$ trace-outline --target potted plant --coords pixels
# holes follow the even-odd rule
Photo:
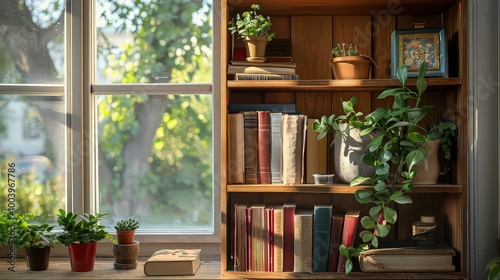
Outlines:
[[[130,219],[118,221],[115,227],[117,235],[117,241],[113,245],[113,251],[115,258],[114,269],[133,269],[137,267],[137,259],[139,252],[139,242],[134,240],[135,231],[139,226],[139,222],[133,219],[128,218]]]
[[[5,245],[9,244],[9,239],[10,235],[9,232],[9,226],[10,222],[9,217],[9,212],[5,210],[0,210],[0,245]]]
[[[414,189],[412,181],[416,175],[414,168],[416,164],[426,157],[427,151],[424,145],[428,141],[440,138],[440,132],[451,127],[452,123],[445,123],[434,126],[428,131],[419,124],[432,106],[421,106],[422,96],[426,89],[427,85],[424,77],[427,66],[425,62],[421,65],[416,85],[416,92],[406,87],[407,75],[407,66],[398,67],[397,76],[403,86],[396,88],[386,89],[377,97],[381,99],[395,97],[391,108],[381,107],[366,115],[355,113],[357,125],[361,128],[360,136],[370,135],[373,139],[360,157],[361,161],[373,167],[375,171],[372,176],[358,176],[349,183],[353,187],[368,182],[372,187],[357,190],[354,195],[356,200],[362,204],[375,204],[369,211],[369,215],[361,218],[361,224],[364,230],[359,234],[363,241],[357,248],[340,245],[340,253],[346,257],[345,270],[348,275],[353,267],[350,257],[357,257],[359,253],[373,247],[378,247],[379,239],[388,235],[392,225],[397,221],[397,212],[390,206],[394,203],[401,204],[412,203],[411,197],[404,195]],[[373,131],[378,133],[373,135]]]
[[[370,72],[373,61],[371,58],[365,55],[357,55],[358,50],[356,45],[350,44],[346,51],[344,42],[341,47],[339,43],[332,50],[332,58],[330,64],[332,68],[334,77],[336,79],[368,79],[370,76]]]
[[[60,209],[58,213],[58,219],[57,221],[63,232],[58,235],[57,238],[59,242],[68,247],[70,262],[72,271],[78,272],[93,271],[94,263],[96,252],[96,243],[104,238],[113,239],[107,232],[104,226],[99,224],[99,223],[106,214],[99,214],[93,215],[86,213],[82,216]]]
[[[18,249],[24,247],[27,258],[27,265],[30,270],[37,271],[46,270],[49,264],[50,250],[54,245],[58,244],[57,235],[51,232],[54,227],[47,224],[37,224],[32,222],[33,215],[29,214],[24,214],[16,217],[17,234],[15,244],[15,248]]]
[[[247,52],[247,61],[252,62],[265,62],[265,51],[268,43],[275,35],[275,33],[270,31],[272,25],[270,16],[266,17],[256,12],[261,9],[258,4],[251,4],[251,11],[247,11],[241,14],[236,14],[236,22],[232,21],[228,23],[231,34],[237,34],[239,38],[243,38],[244,40]]]
[[[500,279],[500,257],[497,256],[490,260],[486,266],[485,271],[486,274],[487,272],[488,278],[486,279],[491,280],[496,280]]]

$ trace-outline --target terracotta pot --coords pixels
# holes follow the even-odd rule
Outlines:
[[[135,230],[118,230],[116,231],[117,235],[117,242],[120,244],[133,244],[134,242],[134,238]]]
[[[252,62],[264,62],[265,60],[265,54],[267,45],[269,41],[267,37],[263,36],[248,36],[244,38],[247,54],[247,61]]]
[[[333,71],[333,75],[335,79],[370,79],[370,72],[372,64],[372,60],[366,57],[362,56],[347,56],[345,57],[340,57],[332,58],[331,62],[331,66]]]
[[[96,246],[97,242],[93,242],[85,243],[73,243],[68,246],[69,258],[70,258],[71,270],[75,272],[81,272],[92,271],[94,267],[94,263],[96,254]]]
[[[412,179],[413,184],[436,184],[438,180],[440,172],[439,158],[438,154],[440,142],[440,138],[435,140],[432,140],[424,144],[428,152],[427,156],[421,161],[413,167],[417,173],[413,180]]]
[[[130,269],[135,269],[137,266],[137,259],[139,252],[140,247],[138,241],[134,241],[134,244],[123,244],[113,243],[113,252],[115,259],[114,268],[123,270]]]
[[[45,270],[49,267],[50,252],[51,246],[46,246],[48,247],[36,248],[31,248],[25,247],[26,257],[27,255],[27,268],[33,271],[40,271]]]

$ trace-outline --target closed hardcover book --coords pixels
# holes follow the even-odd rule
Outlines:
[[[271,141],[270,145],[271,149],[270,156],[270,161],[271,183],[274,184],[281,184],[282,182],[281,176],[282,166],[282,142],[281,121],[282,113],[270,113],[270,126],[271,134],[270,141]]]
[[[312,261],[312,272],[327,272],[330,243],[331,220],[332,210],[332,205],[328,205],[316,204],[313,209],[313,237],[312,252],[313,256]]]
[[[270,115],[270,111],[257,111],[258,127],[258,166],[257,171],[258,183],[263,184],[271,184],[271,171],[270,160],[271,146]]]
[[[296,204],[294,203],[285,203],[283,207],[283,272],[293,272],[294,266],[294,227]]]
[[[155,252],[144,264],[144,273],[149,276],[157,276],[180,275],[194,275],[200,266],[200,259],[199,255],[202,249],[163,249]]]
[[[258,144],[257,111],[247,111],[243,112],[244,116],[244,145],[245,167],[245,183],[250,184],[257,184],[258,182],[257,170],[258,166]]]
[[[247,216],[247,204],[236,203],[234,207],[234,254],[234,271],[247,271]]]
[[[295,63],[287,62],[259,62],[239,61],[232,61],[230,66],[247,66],[266,67],[279,67],[292,68],[296,68],[296,64]]]
[[[229,65],[228,68],[227,74],[229,75],[233,75],[237,73],[256,74],[296,74],[296,70],[294,67],[278,66],[256,66],[236,65]]]
[[[305,143],[305,123],[308,118],[304,115],[292,115],[284,114],[282,117],[282,154],[283,158],[282,169],[282,176],[283,184],[301,184],[303,181],[304,161]]]
[[[347,247],[351,247],[354,245],[359,217],[360,212],[359,210],[349,209],[346,213],[344,217],[344,222],[342,234],[342,241],[341,243]],[[345,272],[345,266],[346,258],[340,254],[339,259],[338,267],[337,268],[337,272]]]
[[[385,245],[381,244],[378,248],[361,252],[358,258],[359,259],[360,267],[363,272],[438,272],[455,271],[455,267],[453,264],[453,258],[456,254],[452,248],[444,243],[433,246],[414,246],[411,240],[394,240]]]
[[[283,228],[284,230],[283,221],[283,205],[275,205],[273,209],[273,214],[274,218],[273,223],[273,253],[272,251],[273,257],[273,270],[271,271],[278,272],[283,272],[283,249],[284,245],[283,242],[284,238],[283,237],[284,233]]]
[[[313,229],[313,211],[310,209],[297,209],[294,218],[294,267],[293,272],[312,272],[312,255],[313,247],[312,249]]]
[[[253,204],[251,207],[251,242],[252,246],[251,263],[251,271],[264,271],[264,263],[265,241],[265,204]]]
[[[245,176],[244,139],[244,120],[243,113],[239,113],[229,114],[228,117],[228,161],[227,168],[228,172],[227,176],[228,184],[245,183]]]
[[[342,241],[342,233],[343,229],[344,215],[336,214],[332,214],[331,220],[330,243],[328,263],[328,272],[336,272],[338,267],[340,253],[339,251],[340,245]]]
[[[307,118],[306,143],[306,154],[305,167],[306,173],[305,175],[306,179],[306,183],[310,184],[314,184],[314,179],[313,174],[326,174],[327,172],[326,167],[327,159],[326,157],[328,149],[327,148],[327,136],[320,140],[317,140],[318,133],[313,130],[313,124],[316,119]]]
[[[235,80],[298,80],[298,75],[296,74],[252,74],[240,73],[236,73],[235,76]]]

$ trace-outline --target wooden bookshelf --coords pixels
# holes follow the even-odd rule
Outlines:
[[[223,44],[221,50],[221,140],[221,205],[222,217],[221,240],[221,269],[223,278],[284,279],[468,279],[467,228],[468,183],[467,164],[468,160],[467,65],[467,0],[402,0],[398,2],[382,0],[279,0],[260,3],[262,14],[271,16],[277,39],[291,39],[294,63],[300,80],[258,81],[234,81],[227,73],[227,66],[231,60],[232,37],[227,30],[227,24],[234,15],[247,10],[255,1],[245,0],[237,1],[221,0],[221,35]],[[439,226],[440,239],[453,247],[457,254],[452,261],[457,271],[450,273],[372,273],[354,272],[348,277],[342,273],[243,272],[233,270],[233,208],[235,203],[254,203],[281,204],[287,202],[296,202],[298,208],[313,208],[315,203],[332,203],[334,212],[340,214],[350,207],[359,205],[353,195],[355,191],[369,186],[350,187],[337,181],[330,185],[227,184],[227,109],[229,104],[253,104],[257,103],[280,104],[295,103],[297,111],[314,118],[342,112],[340,99],[347,100],[354,95],[358,98],[357,110],[366,113],[378,107],[388,105],[386,100],[380,100],[376,98],[385,88],[401,86],[399,81],[391,76],[391,51],[390,36],[395,29],[413,29],[413,23],[425,23],[426,28],[444,27],[447,36],[449,78],[426,77],[428,86],[423,103],[434,106],[424,120],[424,125],[429,125],[447,117],[458,125],[458,145],[457,158],[451,163],[451,173],[434,185],[417,185],[410,195],[414,203],[397,206],[398,220],[387,239],[411,239],[411,225],[424,213],[433,213]],[[355,43],[360,53],[371,56],[378,66],[372,68],[371,78],[362,80],[334,80],[329,62],[331,50],[336,43]],[[333,173],[333,149],[328,149],[326,168],[329,173]],[[415,88],[416,78],[408,78],[407,87]],[[370,206],[363,205],[361,216],[365,216]]]

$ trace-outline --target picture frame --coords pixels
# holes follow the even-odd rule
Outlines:
[[[396,73],[398,67],[404,65],[408,65],[408,77],[418,77],[419,68],[424,59],[427,63],[426,77],[448,77],[448,67],[447,60],[448,58],[445,32],[443,28],[423,28],[421,29],[395,30],[391,36],[391,73],[393,78],[397,78]]]

